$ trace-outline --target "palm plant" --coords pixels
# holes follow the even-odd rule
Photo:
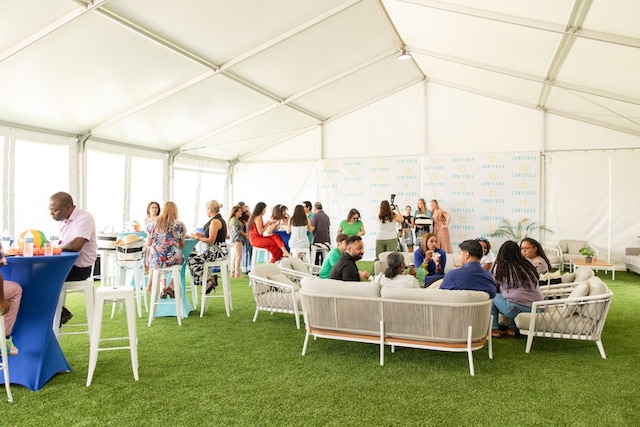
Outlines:
[[[493,233],[490,234],[491,237],[503,238],[519,242],[526,237],[532,237],[533,233],[538,234],[542,231],[553,232],[553,231],[537,222],[533,222],[527,218],[523,218],[516,225],[511,224],[509,220],[503,218],[500,224]]]

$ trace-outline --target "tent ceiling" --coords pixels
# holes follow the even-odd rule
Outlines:
[[[485,96],[640,135],[640,86],[634,83],[640,68],[640,2],[633,0],[541,0],[534,2],[506,0],[275,0],[267,2],[255,0],[96,0],[88,5],[75,0],[26,0],[5,3],[0,19],[0,122],[73,134],[91,134],[92,138],[231,161],[295,136],[425,79]],[[412,61],[396,60],[397,52],[406,45],[414,57]]]

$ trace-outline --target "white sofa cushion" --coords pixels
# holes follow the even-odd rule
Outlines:
[[[382,287],[381,292],[382,298],[387,299],[422,301],[428,301],[446,303],[470,303],[486,301],[490,298],[487,293],[482,291],[452,290],[430,289],[431,288],[423,289],[419,288],[415,289],[403,288],[390,288]]]
[[[301,285],[303,290],[309,293],[323,295],[349,296],[358,297],[364,297],[375,298],[380,297],[380,286],[378,283],[369,281],[359,282],[351,282],[329,279],[321,279],[317,277],[304,277],[301,281]]]
[[[293,286],[294,290],[297,291],[301,288],[300,287],[297,283],[291,281],[284,273],[280,272],[276,273],[278,274],[267,274],[268,279],[276,282],[285,284]]]
[[[607,286],[599,277],[595,276],[588,280],[589,287],[589,291],[588,296],[600,295],[605,294],[609,292],[609,288]]]
[[[562,283],[572,283],[576,281],[576,273],[574,272],[567,272],[561,276]]]
[[[569,298],[574,298],[587,296],[589,293],[589,284],[586,282],[581,282],[577,285],[576,285],[568,297]],[[567,318],[574,314],[579,313],[578,303],[566,303],[564,309],[562,313],[562,317]]]
[[[576,272],[575,282],[579,282],[586,281],[595,276],[594,272],[591,268],[587,267],[580,267],[576,269],[575,274]]]
[[[567,242],[568,252],[570,254],[578,254],[580,251],[580,249],[587,246],[587,242],[583,241],[572,240],[568,240]]]

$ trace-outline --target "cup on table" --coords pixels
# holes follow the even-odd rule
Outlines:
[[[53,254],[53,244],[50,242],[45,242],[44,245],[44,255],[47,256],[52,256]]]

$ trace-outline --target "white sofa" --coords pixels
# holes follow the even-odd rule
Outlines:
[[[640,274],[640,248],[635,247],[633,248],[630,247],[625,249],[625,254],[624,259],[625,265],[627,272],[633,271],[634,272]]]
[[[475,375],[472,352],[480,349],[488,342],[489,358],[493,358],[491,336],[491,301],[486,292],[472,291],[457,291],[434,289],[381,288],[377,282],[348,282],[307,277],[302,279],[300,292],[306,329],[302,355],[306,354],[310,337],[372,343],[380,346],[380,365],[384,365],[384,347],[389,344],[393,353],[396,346],[455,352],[467,352],[470,374]]]

